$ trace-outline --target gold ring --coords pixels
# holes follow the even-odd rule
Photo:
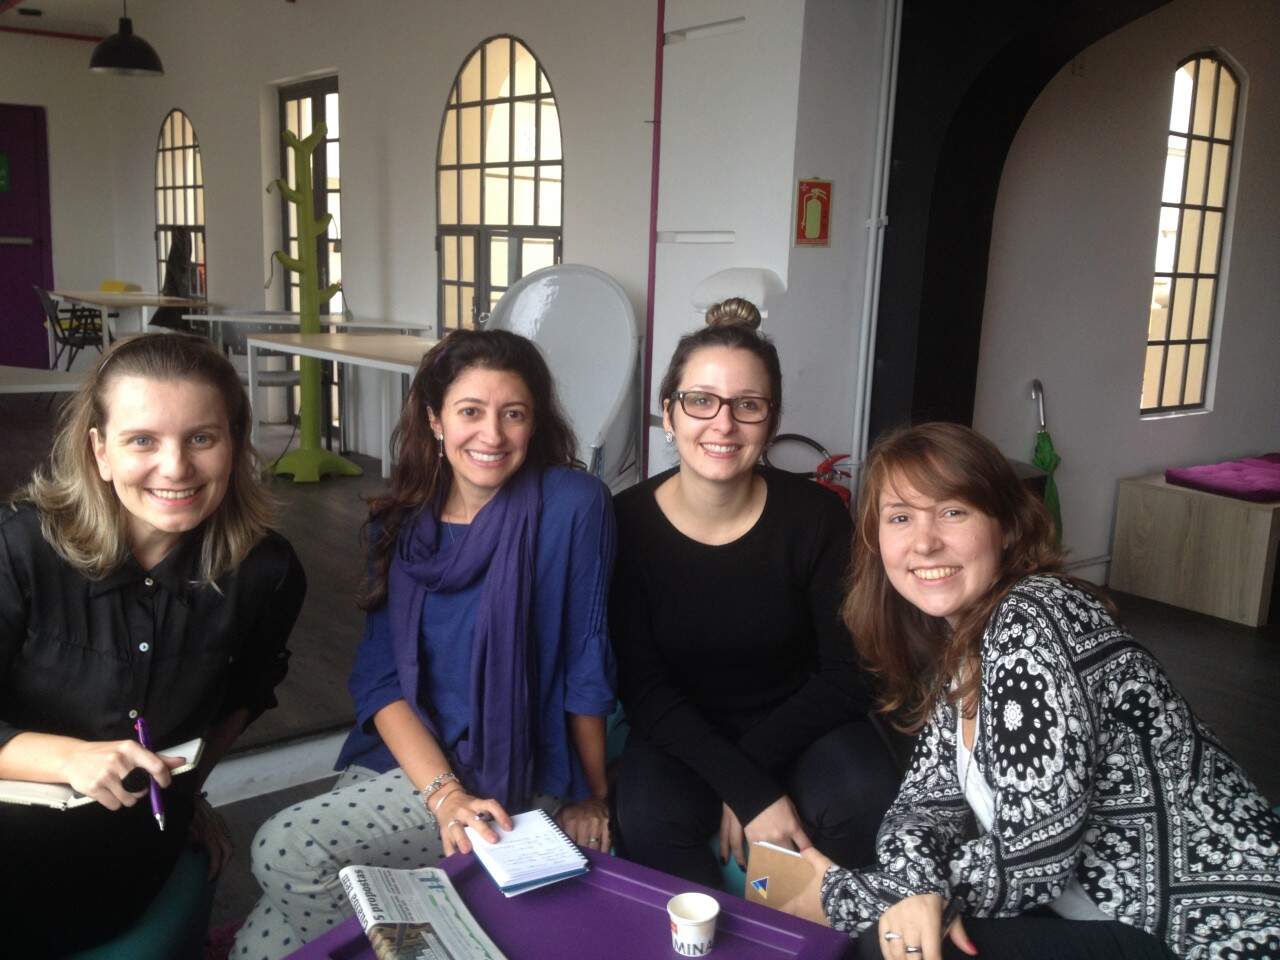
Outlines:
[[[446,830],[456,825],[460,826],[464,826],[464,822],[456,818],[453,818],[446,823]]]

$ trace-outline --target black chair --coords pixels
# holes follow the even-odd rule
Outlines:
[[[46,290],[35,285],[34,289],[40,301],[55,342],[55,352],[52,368],[57,369],[63,353],[68,355],[65,369],[69,370],[80,350],[90,347],[102,351],[102,334],[100,313],[92,308],[78,305],[59,307]]]

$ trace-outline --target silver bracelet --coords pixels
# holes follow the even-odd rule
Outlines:
[[[450,771],[447,771],[439,775],[424,789],[420,793],[424,803],[447,783],[452,782],[458,782],[457,776]]]

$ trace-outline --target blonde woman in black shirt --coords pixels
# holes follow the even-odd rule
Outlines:
[[[210,850],[212,873],[229,851],[225,835],[197,791],[209,769],[253,718],[274,704],[273,687],[285,676],[287,639],[305,594],[305,578],[290,545],[271,529],[269,504],[249,440],[250,408],[233,366],[206,339],[174,333],[121,340],[105,354],[63,411],[48,467],[38,471],[15,501],[0,513],[0,778],[67,783],[97,804],[68,812],[5,805],[0,808],[0,849],[4,850],[3,903],[34,941],[30,955],[56,955],[106,939],[131,923],[166,879],[188,835]],[[173,779],[168,772],[181,761],[140,747],[133,728],[138,716],[146,717],[154,745],[169,746],[200,735],[207,743],[198,773]],[[147,803],[147,774],[164,788],[165,822],[160,830]]]
[[[851,862],[871,861],[875,828],[897,785],[896,769],[866,714],[869,702],[848,632],[837,615],[849,553],[850,519],[838,497],[812,483],[757,465],[781,413],[781,372],[775,347],[755,330],[760,315],[748,301],[732,300],[711,308],[708,327],[681,339],[660,388],[666,437],[679,455],[679,466],[617,496],[618,558],[610,604],[611,631],[619,664],[619,688],[631,729],[615,789],[621,851],[629,858],[711,886],[720,878],[709,839],[717,836],[719,857],[744,860],[746,841],[766,840],[799,848],[838,850]]]

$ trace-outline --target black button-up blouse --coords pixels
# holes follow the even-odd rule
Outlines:
[[[104,579],[91,580],[64,561],[42,537],[37,510],[26,504],[0,511],[0,747],[24,730],[93,740],[125,739],[134,736],[133,721],[140,712],[146,717],[154,745],[158,750],[207,733],[218,720],[243,707],[253,718],[276,703],[273,690],[286,674],[288,655],[285,644],[302,604],[306,585],[302,567],[288,542],[274,532],[260,541],[234,572],[224,575],[215,586],[198,583],[201,536],[193,531],[154,569],[145,572],[132,558]]]

